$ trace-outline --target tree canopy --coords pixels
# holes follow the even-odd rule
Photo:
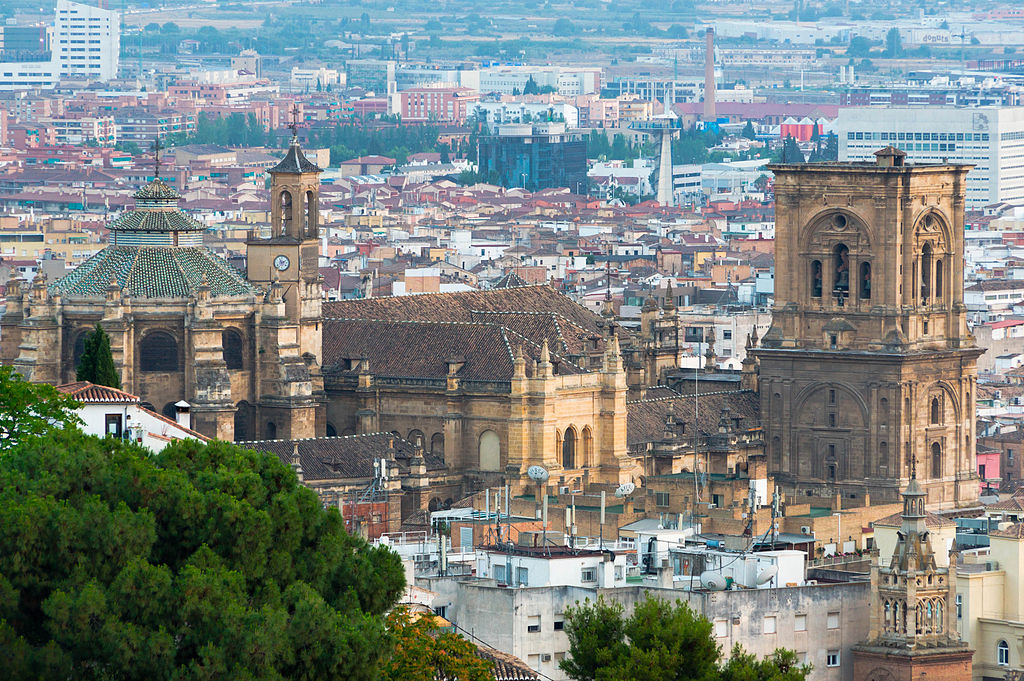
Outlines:
[[[440,631],[432,616],[416,616],[400,606],[387,616],[387,629],[394,643],[394,652],[384,663],[381,669],[381,681],[434,681],[439,678],[467,681],[486,681],[492,678],[491,673],[493,664],[477,655],[475,646],[455,633]]]
[[[45,433],[55,427],[72,427],[80,422],[76,412],[80,404],[47,384],[37,384],[26,381],[9,366],[0,365],[0,459],[4,453],[28,437]]]
[[[77,368],[76,380],[83,381],[89,381],[95,384],[117,389],[121,389],[121,384],[119,376],[113,361],[109,337],[98,322],[94,330],[85,337],[84,350]]]
[[[88,437],[74,428],[22,440],[0,458],[0,649],[4,650],[5,679],[126,679],[373,679],[389,647],[382,614],[394,604],[405,583],[398,555],[346,533],[337,509],[323,510],[314,492],[300,486],[293,472],[273,456],[247,451],[223,442],[178,441],[154,456],[140,447],[117,439]]]
[[[712,637],[712,625],[707,619],[697,614],[684,602],[673,603],[649,597],[639,603],[629,617],[624,617],[623,605],[600,598],[595,602],[587,601],[566,610],[565,631],[569,640],[569,654],[559,667],[574,681],[616,681],[620,679],[635,681],[804,681],[811,667],[798,664],[795,653],[781,649],[761,661],[736,646],[727,662],[722,662],[722,652]]]

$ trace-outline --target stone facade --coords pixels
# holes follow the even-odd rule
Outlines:
[[[777,207],[776,291],[772,325],[753,354],[758,362],[761,414],[771,470],[787,493],[797,496],[831,495],[835,490],[860,504],[867,498],[885,503],[895,502],[915,463],[930,506],[961,507],[977,503],[974,426],[977,348],[967,328],[963,298],[963,227],[966,165],[905,166],[900,150],[880,150],[877,164],[810,164],[774,166]]]
[[[178,210],[179,194],[158,178],[137,193],[135,209],[112,221],[110,246],[49,287],[41,276],[29,287],[18,279],[8,284],[6,312],[0,320],[0,361],[12,364],[29,380],[57,384],[73,381],[86,336],[99,323],[110,337],[113,357],[124,389],[139,396],[144,406],[173,417],[175,402],[184,399],[191,404],[194,429],[207,436],[225,440],[265,438],[305,438],[324,433],[320,369],[320,298],[316,252],[318,169],[306,161],[294,140],[286,158],[273,171],[275,224],[281,225],[283,187],[301,186],[307,207],[300,236],[286,238],[297,253],[280,277],[256,276],[247,279],[202,245],[204,226]],[[249,242],[258,267],[279,247],[280,234],[268,240]]]
[[[956,589],[955,559],[951,558],[944,566],[940,566],[928,527],[928,516],[925,506],[926,492],[913,476],[903,494],[904,502],[899,540],[888,564],[880,564],[878,548],[872,554],[870,628],[867,640],[853,648],[855,679],[867,681],[910,681],[921,678],[949,680],[970,678],[973,652],[958,635],[955,603]]]

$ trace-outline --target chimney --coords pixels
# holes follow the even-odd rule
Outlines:
[[[704,118],[705,122],[713,122],[717,120],[716,106],[715,105],[716,95],[714,65],[714,29],[709,27],[706,32],[705,78],[704,99]]]
[[[182,400],[175,403],[175,420],[180,426],[191,429],[191,416],[190,412],[191,406],[188,402]]]

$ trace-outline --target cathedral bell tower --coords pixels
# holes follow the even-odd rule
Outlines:
[[[319,174],[324,171],[304,156],[297,138],[297,125],[293,121],[291,142],[285,158],[267,172],[271,175],[271,238],[251,238],[247,243],[247,278],[266,290],[275,282],[281,285],[286,319],[299,324],[299,343],[302,354],[315,356],[317,366],[321,360],[322,335],[321,324],[321,292],[319,269]]]
[[[753,353],[760,367],[758,382],[771,471],[786,491],[800,498],[822,496],[893,503],[910,479],[912,461],[922,461],[917,478],[930,506],[965,507],[977,501],[974,416],[978,349],[967,327],[963,297],[965,177],[972,166],[951,164],[909,165],[900,149],[889,147],[876,152],[876,163],[815,163],[774,166],[776,205],[776,276],[772,326]]]

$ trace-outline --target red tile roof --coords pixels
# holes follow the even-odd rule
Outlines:
[[[85,403],[139,403],[140,397],[121,390],[99,385],[86,381],[79,381],[57,386],[57,390],[72,397],[76,400]]]

